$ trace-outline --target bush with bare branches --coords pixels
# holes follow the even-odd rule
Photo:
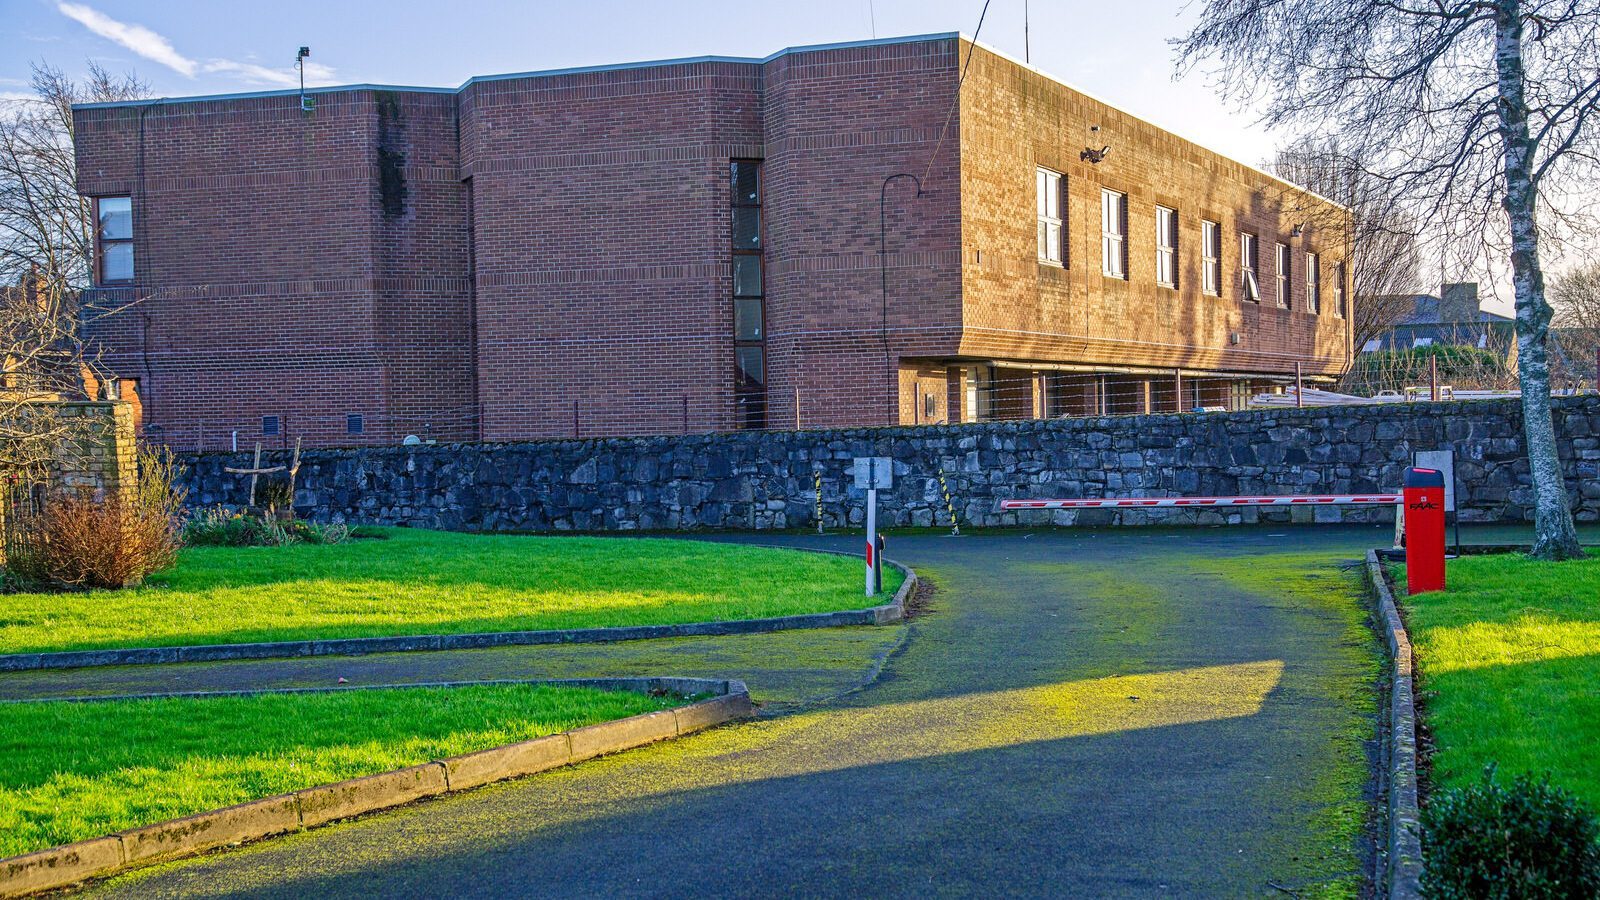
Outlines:
[[[17,586],[63,589],[118,588],[140,584],[147,574],[171,567],[176,561],[183,510],[184,491],[175,486],[175,465],[169,451],[144,449],[139,452],[139,477],[137,483],[105,499],[86,489],[59,489],[44,496],[40,502],[19,505],[6,520],[6,573]]]

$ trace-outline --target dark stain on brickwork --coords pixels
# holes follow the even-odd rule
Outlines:
[[[375,93],[375,104],[378,118],[377,139],[378,185],[381,208],[385,217],[398,217],[404,215],[407,190],[403,169],[406,161],[404,150],[405,124],[399,100],[393,92],[382,91]]]

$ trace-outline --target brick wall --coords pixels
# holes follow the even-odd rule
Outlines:
[[[711,60],[475,79],[459,91],[356,88],[318,91],[312,113],[290,94],[78,108],[79,188],[87,194],[135,196],[136,281],[94,292],[96,303],[121,309],[87,328],[118,375],[136,380],[150,432],[181,448],[262,440],[262,416],[279,417],[268,446],[394,444],[404,437],[498,440],[716,430],[735,428],[729,160],[763,159],[768,423],[813,427],[946,421],[963,415],[960,365],[999,362],[1021,392],[995,405],[1004,412],[1042,415],[1050,366],[1217,369],[1245,373],[1336,372],[1348,354],[1348,322],[1333,315],[1331,286],[1321,316],[1304,309],[1304,269],[1294,270],[1291,309],[1277,309],[1270,278],[1274,240],[1322,251],[1327,285],[1340,255],[1332,207],[1095,101],[999,55],[951,37],[785,51],[764,61]],[[1068,176],[1068,266],[1039,266],[1034,255],[1033,169],[1043,163]],[[1125,282],[1099,276],[1098,194],[1102,183],[1130,194],[1130,276]],[[1153,204],[1174,206],[1183,216],[1178,290],[1153,285]],[[1198,292],[1198,220],[1205,215],[1222,223],[1223,296]],[[1237,231],[1260,234],[1263,303],[1238,298]],[[1114,152],[1098,166],[1077,160],[1082,146],[1104,141]],[[970,49],[973,68],[955,106],[959,67]],[[363,416],[363,433],[347,433],[351,414]],[[1285,236],[1304,219],[1305,236]]]
[[[472,403],[463,192],[456,176],[453,94],[354,90],[319,94],[316,111],[304,113],[293,95],[77,109],[79,190],[89,196],[134,196],[135,282],[93,292],[92,303],[119,311],[88,322],[86,336],[107,350],[105,361],[118,375],[137,379],[147,428],[178,446],[226,446],[234,429],[247,441],[259,438],[262,416],[280,416],[280,444],[302,435],[313,443],[389,443],[437,418],[437,437],[472,438],[470,420],[447,420],[448,413]],[[365,416],[365,434],[346,434],[348,414]],[[385,176],[398,190],[387,207],[379,185]]]
[[[954,121],[942,147],[938,140],[951,106],[958,66],[954,39],[785,54],[765,64],[765,146],[771,198],[768,319],[774,423],[792,423],[795,387],[800,389],[803,425],[893,424],[903,412],[899,386],[915,368],[902,372],[901,359],[954,353],[961,327],[958,125]],[[879,198],[883,199],[888,294],[880,267]],[[922,197],[911,178],[897,178],[884,189],[885,180],[902,172],[922,180]]]
[[[1016,62],[978,46],[962,92],[961,117],[964,333],[960,351],[971,356],[1252,372],[1293,372],[1296,361],[1309,373],[1339,374],[1349,358],[1349,321],[1334,314],[1333,271],[1344,254],[1341,209],[1064,86]],[[1038,263],[1034,174],[1038,165],[1060,172],[1067,186],[1065,266]],[[1102,275],[1101,189],[1123,192],[1128,196],[1128,275],[1125,280]],[[1159,204],[1179,212],[1178,288],[1158,287],[1155,275],[1155,208]],[[1199,249],[1202,218],[1221,224],[1222,280],[1220,297],[1202,294]],[[1238,232],[1252,232],[1260,238],[1261,303],[1241,299]],[[1288,309],[1279,308],[1273,282],[1273,245],[1281,240],[1295,251]],[[1305,302],[1304,253],[1309,249],[1322,255],[1322,315],[1310,313]],[[1098,165],[1081,159],[1082,150],[1109,146],[1111,151]],[[1307,223],[1301,238],[1289,237],[1296,222]]]
[[[822,475],[824,521],[829,528],[861,525],[862,497],[848,474],[854,456],[890,456],[895,460],[894,487],[879,493],[885,526],[949,525],[939,477],[943,473],[961,526],[1203,524],[1308,521],[1392,521],[1393,509],[1355,507],[997,512],[1000,499],[1044,497],[1262,495],[1393,492],[1415,450],[1455,450],[1462,522],[1521,522],[1531,517],[1532,497],[1518,405],[1515,400],[1017,422],[599,440],[309,451],[303,457],[295,504],[302,514],[324,519],[448,529],[566,531],[814,528],[814,472]],[[1600,522],[1600,397],[1557,399],[1556,426],[1569,492],[1579,521]],[[250,461],[245,454],[211,454],[185,459],[191,504],[244,503],[249,479],[221,471]]]
[[[733,379],[729,160],[761,157],[760,65],[716,62],[480,81],[463,93],[463,177],[471,178],[474,214],[479,380],[486,438],[501,439],[574,434],[597,434],[677,431],[684,427],[683,398],[689,400],[689,428],[731,428]]]

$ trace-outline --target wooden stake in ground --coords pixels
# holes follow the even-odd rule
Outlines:
[[[224,467],[225,472],[233,474],[250,474],[250,484],[248,505],[253,508],[257,507],[256,500],[256,494],[259,475],[285,471],[286,467],[281,465],[273,467],[263,468],[261,464],[262,446],[258,441],[255,446],[253,465],[249,468]],[[297,439],[297,444],[294,461],[296,472],[299,464],[299,444]]]

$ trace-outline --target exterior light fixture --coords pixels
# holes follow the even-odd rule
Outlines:
[[[1080,159],[1095,164],[1100,163],[1109,153],[1111,149],[1109,146],[1104,146],[1098,149],[1086,148],[1080,153]]]
[[[309,46],[300,46],[295,57],[295,68],[299,71],[300,85],[300,102],[302,111],[307,112],[313,111],[315,107],[315,98],[305,94],[304,61],[310,54]]]

